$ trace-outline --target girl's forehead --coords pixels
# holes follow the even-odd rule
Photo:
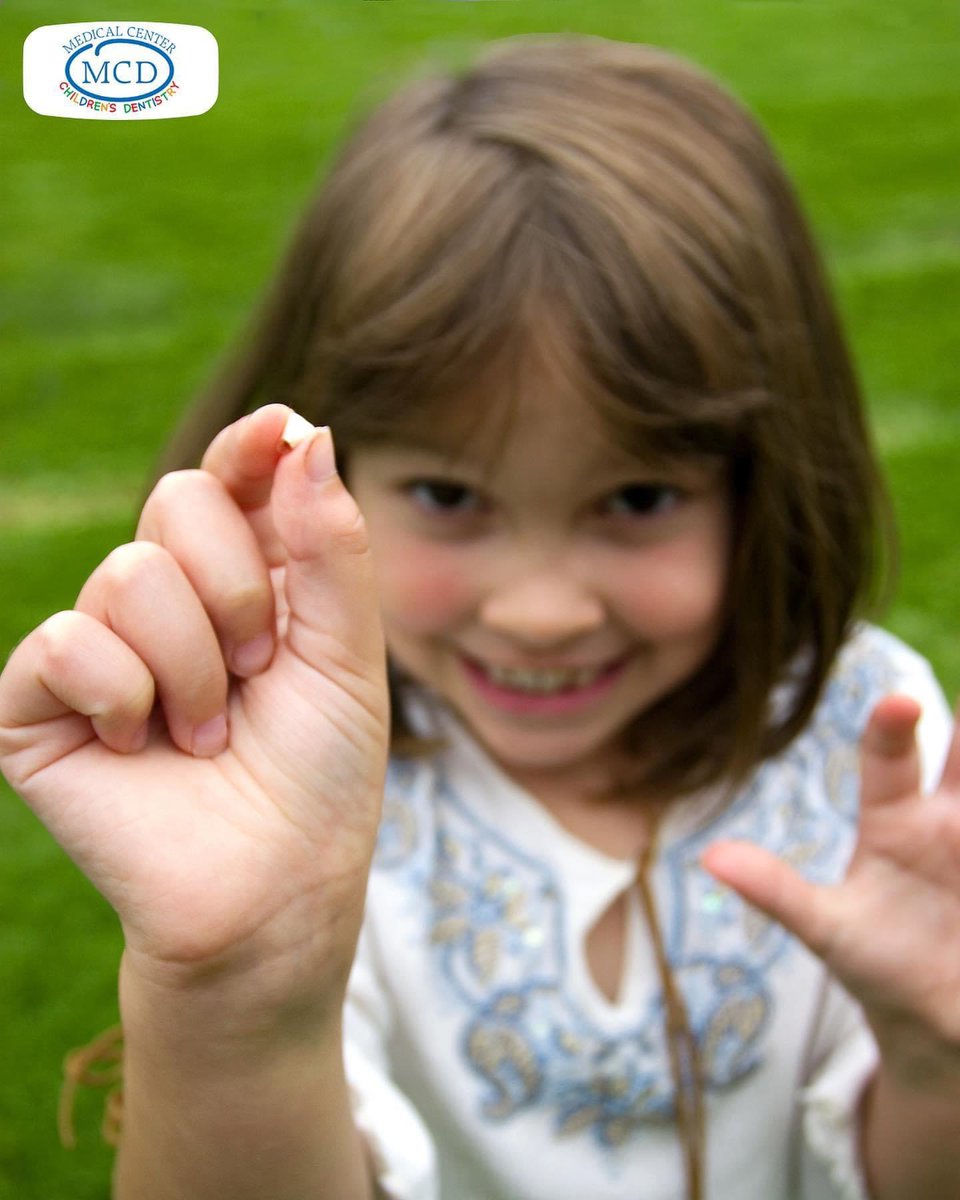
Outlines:
[[[545,364],[542,355],[529,355],[511,372],[493,372],[444,401],[435,402],[409,430],[398,430],[398,438],[438,453],[469,460],[500,461],[515,448],[533,452],[549,446],[553,453],[567,451],[579,459],[629,457],[621,437],[601,414],[582,371],[570,363],[556,360]]]
[[[689,456],[667,455],[634,440],[628,447],[598,420],[579,423],[556,420],[539,424],[514,420],[505,427],[492,424],[476,428],[469,435],[452,436],[439,429],[398,431],[395,437],[370,447],[371,455],[389,469],[408,471],[448,471],[480,480],[521,482],[548,481],[553,485],[572,490],[598,488],[612,480],[657,474],[675,477],[693,472],[699,477],[707,463]]]
[[[587,402],[556,391],[526,390],[507,399],[489,394],[436,413],[436,419],[396,433],[395,446],[471,466],[488,468],[516,460],[539,460],[546,457],[563,458],[581,466],[629,464],[641,457],[624,446],[617,434]]]
[[[534,334],[519,338],[512,354],[490,364],[481,374],[446,392],[398,409],[389,434],[376,437],[382,449],[419,457],[423,464],[466,470],[486,478],[554,472],[573,484],[621,473],[689,467],[695,455],[677,452],[677,439],[668,455],[662,436],[656,439],[639,402],[630,403],[609,393],[593,376],[574,348],[575,341],[561,320],[541,317]]]

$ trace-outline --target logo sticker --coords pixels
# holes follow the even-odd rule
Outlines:
[[[46,25],[31,31],[24,43],[24,99],[30,108],[41,115],[100,120],[137,120],[200,115],[212,107],[218,96],[218,45],[213,35],[201,26],[139,21]]]

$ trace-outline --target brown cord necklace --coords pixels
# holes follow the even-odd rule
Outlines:
[[[677,985],[666,954],[657,909],[650,878],[656,850],[656,825],[640,854],[637,884],[640,900],[651,938],[663,995],[665,1020],[664,1028],[676,1098],[676,1118],[686,1174],[688,1200],[704,1200],[705,1119],[701,1062],[697,1040],[691,1028],[685,1002]]]

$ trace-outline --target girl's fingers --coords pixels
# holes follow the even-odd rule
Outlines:
[[[144,663],[156,682],[172,741],[185,751],[199,755],[213,755],[224,749],[227,740],[226,709],[228,678],[217,636],[201,601],[177,561],[162,547],[149,542],[134,542],[119,547],[93,572],[78,597],[76,608],[104,624],[118,635]]]
[[[283,404],[270,404],[260,408],[223,429],[212,442],[203,457],[200,467],[220,481],[227,493],[244,514],[256,536],[263,556],[270,567],[283,565],[284,551],[273,524],[270,502],[277,463],[286,449],[282,442],[282,435],[293,410]]]
[[[284,449],[280,438],[293,410],[283,404],[271,404],[262,407],[221,430],[204,453],[200,467],[217,477],[238,505],[245,510],[262,507],[269,502],[276,465]]]
[[[25,783],[37,772],[89,739],[89,725],[65,720],[54,732],[53,723],[76,714],[89,718],[98,737],[110,748],[123,753],[140,749],[146,740],[147,724],[154,701],[154,680],[146,664],[123,640],[93,617],[79,611],[56,613],[27,636],[13,651],[0,682],[0,748],[3,752],[5,771],[13,782]]]
[[[810,883],[785,862],[770,852],[751,843],[736,841],[721,841],[710,846],[701,857],[701,863],[714,877],[737,892],[747,901],[783,926],[821,957],[829,950],[832,924],[827,890]]]
[[[921,776],[919,754],[916,742],[916,728],[921,712],[920,705],[911,697],[903,695],[889,695],[879,702],[872,712],[860,743],[861,801],[863,809],[889,803],[916,795],[920,787]]]
[[[137,540],[152,541],[164,547],[178,563],[208,613],[231,671],[247,677],[267,667],[273,652],[275,625],[273,585],[257,539],[247,520],[216,477],[203,470],[172,472],[161,479],[146,502],[137,531]]]
[[[371,673],[384,671],[385,651],[373,565],[365,524],[355,502],[336,472],[332,437],[328,428],[319,428],[294,449],[278,465],[272,503],[275,523],[287,555],[285,586],[289,615],[286,640],[294,652],[320,670],[330,665],[330,655],[338,655],[341,665],[371,680]]]

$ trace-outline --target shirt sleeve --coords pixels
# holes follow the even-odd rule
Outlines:
[[[803,1139],[800,1200],[869,1200],[859,1148],[859,1106],[865,1088],[875,1071],[878,1061],[877,1047],[859,1007],[837,982],[826,983],[826,994],[812,1054],[813,1068],[800,1096]]]
[[[381,1194],[391,1200],[439,1200],[435,1144],[418,1111],[390,1077],[387,1047],[390,1029],[390,1005],[385,991],[378,979],[369,933],[363,930],[353,966],[344,1013],[344,1060],[354,1119],[367,1144]]]

